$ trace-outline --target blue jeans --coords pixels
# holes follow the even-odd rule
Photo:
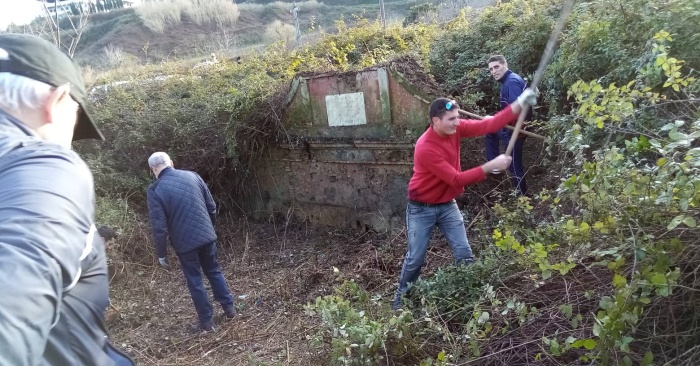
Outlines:
[[[463,217],[455,201],[453,200],[445,204],[434,206],[420,206],[408,202],[406,215],[408,247],[393,305],[394,309],[401,305],[401,296],[405,294],[411,284],[418,280],[421,268],[425,261],[430,237],[435,226],[439,228],[447,240],[452,250],[455,264],[469,264],[475,261],[468,242]]]
[[[211,321],[213,316],[213,309],[203,282],[202,275],[202,270],[209,281],[214,295],[214,299],[219,302],[225,311],[234,307],[234,303],[233,298],[229,291],[222,273],[216,259],[216,241],[189,252],[178,254],[178,258],[180,262],[182,270],[185,276],[188,288],[201,324]]]
[[[512,154],[513,159],[511,164],[509,167],[509,171],[512,177],[512,183],[515,188],[518,195],[523,195],[527,193],[527,186],[524,177],[525,173],[522,161],[525,138],[521,138],[519,134],[519,138],[515,142]],[[503,142],[504,146],[507,146],[512,135],[512,131],[506,128],[504,128],[495,133],[485,135],[485,143],[487,160],[492,160],[501,154],[500,142]]]

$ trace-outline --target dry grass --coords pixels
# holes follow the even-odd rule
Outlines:
[[[163,34],[166,28],[179,25],[181,22],[182,11],[186,4],[184,1],[173,1],[146,3],[136,8],[136,13],[146,27],[157,34]]]
[[[265,40],[271,43],[277,42],[281,41],[286,44],[289,44],[295,40],[296,32],[294,26],[289,24],[283,23],[279,20],[276,20],[270,24],[269,24],[265,32]]]
[[[237,5],[230,1],[222,0],[189,0],[190,4],[184,8],[185,14],[194,22],[198,25],[215,25],[219,27],[231,26],[235,25],[240,15],[240,12]]]
[[[157,2],[143,4],[135,10],[137,14],[147,28],[158,34],[163,34],[166,29],[181,24],[183,14],[199,26],[210,25],[214,25],[220,28],[234,25],[240,16],[240,12],[237,5],[229,1],[223,0],[173,0],[169,1]]]

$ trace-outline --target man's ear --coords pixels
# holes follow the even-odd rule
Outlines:
[[[70,98],[70,84],[67,83],[58,87],[51,89],[46,99],[43,109],[43,115],[46,121],[50,124],[54,119],[54,113],[58,112],[57,106],[65,100],[65,98]]]
[[[439,122],[440,120],[440,118],[438,117],[432,117],[431,120],[431,124],[435,124]]]

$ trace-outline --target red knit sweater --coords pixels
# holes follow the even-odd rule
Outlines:
[[[414,155],[414,172],[408,187],[408,199],[420,202],[434,204],[447,202],[455,198],[464,191],[464,186],[485,180],[485,175],[480,165],[465,171],[461,171],[460,156],[460,139],[463,138],[479,136],[498,131],[510,122],[516,119],[517,115],[513,113],[511,108],[506,108],[490,118],[483,120],[461,120],[456,133],[452,135],[441,137],[431,127],[426,130],[416,143]]]

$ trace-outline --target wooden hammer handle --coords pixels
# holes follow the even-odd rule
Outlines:
[[[545,138],[544,136],[534,133],[528,131],[520,130],[520,133],[525,135],[544,140]],[[458,109],[459,113],[461,113],[469,117],[477,119],[484,119],[484,117],[471,113],[461,109]],[[510,129],[514,131],[515,127],[510,125],[506,125],[505,127]]]

